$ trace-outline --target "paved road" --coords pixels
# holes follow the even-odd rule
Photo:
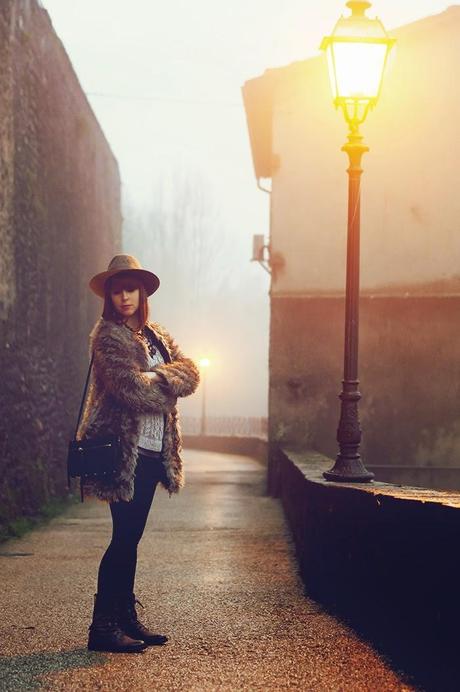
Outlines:
[[[137,593],[146,608],[147,622],[170,637],[169,644],[134,655],[89,653],[85,648],[98,563],[110,537],[108,506],[96,500],[77,505],[45,527],[1,547],[0,690],[185,690],[204,691],[256,690],[373,691],[410,690],[386,662],[342,624],[321,610],[318,604],[304,596],[293,555],[293,549],[279,502],[264,495],[264,469],[259,463],[246,457],[188,450],[186,457],[187,485],[179,495],[171,497],[162,489],[158,489],[140,550]]]

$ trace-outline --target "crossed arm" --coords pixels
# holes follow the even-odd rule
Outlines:
[[[101,337],[94,346],[94,366],[96,375],[101,381],[106,391],[118,402],[138,414],[151,413],[168,413],[175,405],[177,396],[149,373],[142,372],[136,361],[130,358],[126,351],[126,345],[112,335]]]
[[[118,402],[137,413],[168,413],[175,406],[177,398],[188,396],[195,391],[199,383],[199,372],[193,361],[184,355],[172,337],[164,328],[160,328],[161,334],[166,341],[171,355],[171,363],[165,363],[156,367],[150,372],[143,372],[136,361],[127,355],[125,343],[113,334],[100,336],[93,345],[95,370],[104,387]]]

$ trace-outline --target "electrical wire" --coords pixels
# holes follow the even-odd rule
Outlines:
[[[174,103],[196,105],[231,107],[242,107],[244,102],[216,101],[205,101],[186,99],[162,97],[150,95],[127,95],[110,93],[94,92],[85,92],[87,97],[97,97],[127,100],[154,101],[157,102]]]

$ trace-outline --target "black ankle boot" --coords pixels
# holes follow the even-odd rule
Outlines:
[[[168,641],[168,637],[164,635],[154,633],[148,630],[138,619],[135,604],[137,603],[143,607],[141,603],[135,598],[135,594],[131,593],[124,597],[120,598],[118,611],[119,615],[119,625],[124,632],[131,637],[143,640],[147,645],[163,645]]]
[[[106,597],[102,598],[100,594],[95,594],[93,617],[92,622],[89,628],[88,649],[94,651],[134,653],[144,650],[147,646],[145,642],[127,635],[119,625],[116,602],[112,599]]]

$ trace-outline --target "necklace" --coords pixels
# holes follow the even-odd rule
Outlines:
[[[152,339],[148,337],[150,336],[148,332],[146,332],[145,328],[135,329],[131,328],[126,322],[122,323],[134,334],[142,339],[147,346],[149,352],[152,357],[155,354],[157,349],[156,349]]]
[[[131,327],[127,322],[123,322],[124,326],[125,326],[133,333],[138,335],[142,337],[144,336],[143,329],[144,328],[137,329],[137,330]]]

